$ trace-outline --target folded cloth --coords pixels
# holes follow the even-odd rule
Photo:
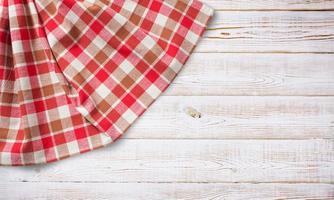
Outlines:
[[[0,7],[0,165],[28,165],[55,161],[104,146],[118,139],[170,84],[187,60],[203,33],[213,13],[211,8],[196,0],[49,0],[2,0]]]

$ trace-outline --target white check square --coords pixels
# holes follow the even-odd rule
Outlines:
[[[128,60],[124,60],[119,67],[126,73],[127,73],[131,72],[134,68],[134,67]]]
[[[68,106],[61,106],[57,108],[59,113],[59,116],[62,118],[67,118],[71,116],[71,114],[68,108]]]
[[[137,115],[130,109],[128,109],[122,116],[128,123],[132,123],[137,117]]]
[[[95,46],[96,45],[99,49],[103,49],[107,44],[105,40],[104,40],[99,36],[98,35],[94,38],[93,42]]]
[[[110,89],[109,89],[103,84],[102,84],[96,89],[96,93],[101,97],[104,98],[108,96],[111,92]]]
[[[168,19],[165,15],[161,14],[158,14],[155,20],[155,23],[160,25],[160,26],[164,27],[166,23],[168,20]]]
[[[146,91],[150,96],[154,98],[154,99],[158,97],[161,92],[159,89],[160,88],[157,88],[153,83]]]
[[[67,149],[68,147],[69,154],[75,154],[79,152],[80,151],[79,149],[78,142],[76,141],[71,141],[73,142],[68,142],[67,145]]]

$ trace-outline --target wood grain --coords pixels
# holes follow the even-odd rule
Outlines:
[[[179,138],[200,139],[279,139],[334,138],[334,97],[250,97],[228,96],[189,96],[165,97],[159,99],[134,125],[124,136],[127,138],[168,138],[175,139]],[[194,118],[188,115],[186,110],[189,106],[201,113],[201,118]]]
[[[334,49],[334,11],[308,12],[277,11],[277,12],[268,11],[264,12],[250,11],[237,12],[233,11],[217,11],[210,25],[198,47],[194,50],[197,52],[209,52],[240,53],[250,52],[265,53],[269,52],[298,53],[304,52],[325,53],[333,53]]]
[[[202,0],[216,11],[207,31],[187,64],[168,90],[119,141],[102,149],[51,164],[26,167],[0,167],[0,199],[67,199],[71,200],[86,199],[238,199],[334,199],[334,7],[334,0]]]
[[[232,183],[236,182],[255,183],[334,183],[334,140],[328,140],[201,140],[127,140],[123,139],[108,147],[58,162],[46,165],[27,167],[0,167],[0,176],[2,181],[7,182],[17,181],[38,182],[69,182],[102,183],[135,182],[190,183],[198,182],[209,183]]]
[[[157,184],[151,183],[60,183],[13,182],[5,184],[0,184],[0,192],[2,195],[0,199],[61,199],[73,200],[90,199],[109,199],[118,200],[131,199],[140,200],[183,199],[187,200],[212,199],[234,199],[238,200],[245,199],[256,199],[260,200],[271,199],[307,199],[322,200],[334,198],[334,186],[329,184],[241,184],[237,183],[233,184],[209,183],[205,184],[201,183],[161,183]]]
[[[284,96],[329,95],[334,95],[334,56],[330,54],[258,54],[250,53],[240,54],[234,53],[228,54],[212,53],[208,54],[200,53],[194,53],[165,95],[192,95],[197,96],[236,95],[240,96],[257,95],[261,96],[266,95]]]
[[[334,0],[279,0],[281,1],[273,0],[201,0],[217,10],[325,10],[334,9]]]

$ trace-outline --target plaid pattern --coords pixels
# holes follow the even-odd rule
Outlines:
[[[86,152],[106,145],[118,139],[168,86],[175,77],[190,55],[202,34],[213,12],[211,8],[195,0],[89,0],[84,1],[70,0],[1,0],[0,9],[0,165],[24,165],[51,162],[76,154]]]

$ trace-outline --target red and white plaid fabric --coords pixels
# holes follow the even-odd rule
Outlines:
[[[50,162],[95,149],[112,142],[119,138],[168,86],[183,66],[203,33],[213,13],[212,9],[196,0],[49,0],[2,0],[0,7],[0,165],[25,165]]]

